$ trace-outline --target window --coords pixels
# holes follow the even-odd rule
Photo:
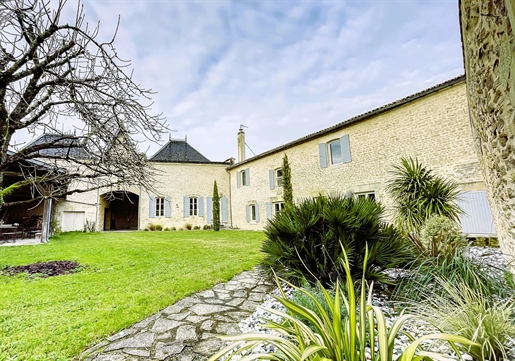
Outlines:
[[[193,197],[189,198],[189,215],[192,216],[197,216],[198,214],[198,198],[196,197]]]
[[[165,214],[165,198],[163,197],[156,197],[155,202],[155,213],[156,217],[163,217]]]
[[[279,169],[275,169],[275,183],[276,187],[282,187],[282,183],[283,173],[282,168],[277,168]]]
[[[276,215],[281,212],[284,208],[284,202],[275,202],[277,203],[273,203],[274,209],[273,207],[274,215]]]
[[[249,204],[250,214],[250,220],[252,221],[256,221],[257,218],[256,217],[257,213],[256,210],[256,206],[255,204],[251,204],[250,206]]]
[[[369,199],[374,200],[376,199],[374,190],[370,192],[368,192],[356,193],[357,198],[360,199]]]
[[[243,186],[247,186],[247,183],[246,170],[244,170],[240,172],[241,181],[241,185]]]
[[[341,147],[340,140],[336,140],[328,144],[329,148],[330,161],[331,165],[337,164],[343,162],[342,152]]]
[[[259,207],[257,203],[253,202],[246,205],[246,216],[247,222],[251,223],[258,222],[260,221],[259,212]]]
[[[249,186],[250,184],[250,175],[249,168],[244,169],[244,170],[237,172],[237,186],[238,188],[242,186]]]
[[[319,148],[320,168],[326,168],[333,165],[351,162],[351,156],[349,139],[349,135],[345,135],[338,139],[332,140],[326,143],[319,143]]]

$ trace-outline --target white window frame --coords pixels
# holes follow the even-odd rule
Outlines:
[[[240,173],[241,186],[247,186],[246,181],[246,170],[242,170]]]
[[[256,209],[257,205],[255,204],[249,204],[249,208],[250,220],[252,222],[257,222],[257,211]]]
[[[363,192],[355,193],[355,197],[358,199],[365,198],[375,200],[377,200],[377,197],[375,191],[365,191],[367,192]]]
[[[273,202],[272,204],[273,206],[273,210],[272,208],[273,214],[274,216],[280,213],[284,208],[284,202]]]
[[[327,153],[329,156],[329,160],[331,165],[339,164],[343,163],[343,155],[341,147],[340,139],[334,139],[336,140],[329,141],[327,144],[328,151]],[[339,157],[340,158],[339,161],[335,161],[334,157],[333,156],[333,150],[331,146],[334,145],[332,144],[336,144],[337,145],[340,152]]]
[[[158,217],[164,217],[165,215],[165,197],[156,197],[155,200],[155,216]]]
[[[199,206],[198,197],[189,197],[189,215],[192,216],[198,216]]]
[[[277,188],[282,187],[283,172],[282,167],[280,168],[276,168],[274,171],[274,181],[275,185]]]

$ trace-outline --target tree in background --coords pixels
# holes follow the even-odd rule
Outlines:
[[[220,199],[216,180],[214,181],[213,194],[213,200],[212,198],[213,204],[213,227],[214,231],[219,231],[220,229]]]
[[[131,135],[138,134],[156,142],[164,129],[160,115],[150,115],[151,91],[141,88],[125,70],[131,64],[118,57],[113,38],[108,42],[98,41],[99,27],[88,27],[82,5],[78,5],[76,13],[67,23],[64,8],[67,0],[52,1],[42,0],[14,0],[0,2],[0,100],[0,207],[62,197],[72,193],[113,186],[123,190],[130,186],[152,189],[152,174],[143,155],[139,153]],[[14,144],[13,135],[26,133],[37,139],[26,146]],[[18,197],[19,193],[30,194],[28,198]]]
[[[282,171],[282,177],[283,197],[285,206],[293,206],[293,192],[291,180],[291,170],[287,155],[285,154],[283,158]]]

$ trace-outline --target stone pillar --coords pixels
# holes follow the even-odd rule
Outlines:
[[[245,160],[246,159],[245,152],[245,134],[242,127],[239,128],[238,137],[238,162],[241,162]]]
[[[515,21],[513,0],[460,0],[460,16],[470,115],[476,148],[481,162],[501,248],[506,255],[513,260],[515,255],[515,48],[514,31]]]

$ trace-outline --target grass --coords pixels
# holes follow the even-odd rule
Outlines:
[[[46,245],[0,248],[0,267],[28,264],[40,261],[63,260],[75,260],[86,267],[78,273],[47,278],[33,277],[23,274],[13,277],[0,275],[0,361],[29,360],[69,360],[105,337],[127,327],[190,294],[229,279],[241,271],[250,269],[261,261],[262,256],[259,250],[264,237],[262,232],[240,231],[198,231],[194,232],[151,232],[105,233],[68,233],[54,238]]]

